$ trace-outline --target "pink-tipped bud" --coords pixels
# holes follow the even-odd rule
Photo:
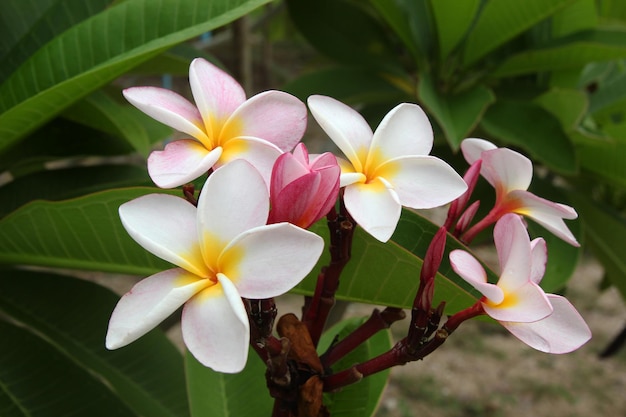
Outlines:
[[[477,200],[469,206],[465,212],[460,217],[455,228],[454,235],[459,237],[467,229],[475,216],[478,210],[481,202]]]
[[[316,157],[313,161],[309,161],[308,152],[304,144],[299,143],[292,153],[282,154],[276,161],[273,168],[270,187],[270,201],[271,205],[268,223],[288,222],[303,228],[307,228],[328,213],[335,203],[339,192],[339,178],[341,171],[335,156],[327,152]]]
[[[442,226],[433,238],[426,252],[420,275],[420,286],[416,297],[414,306],[423,311],[429,311],[431,306],[434,293],[434,279],[442,260],[444,254],[447,236],[447,230]]]

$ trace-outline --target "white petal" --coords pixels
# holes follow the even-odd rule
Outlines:
[[[547,261],[547,248],[545,240],[542,238],[535,238],[531,243],[531,281],[535,283],[535,284],[539,284],[543,277],[545,273]]]
[[[215,164],[222,154],[222,148],[219,147],[210,151],[197,141],[191,140],[177,140],[166,145],[164,151],[155,151],[151,153],[148,159],[148,170],[151,177],[155,184],[162,188],[174,188],[192,181],[204,174]]]
[[[367,153],[369,150],[373,136],[373,132],[363,117],[356,111],[350,107],[332,98],[319,95],[313,95],[308,98],[308,105],[311,112],[318,123],[330,138],[351,162],[356,171],[362,172],[364,168]]]
[[[241,298],[233,284],[225,276],[218,274],[219,284],[210,287],[195,296],[185,305],[182,318],[182,327],[183,339],[188,349],[200,363],[218,372],[231,373],[240,372],[245,366],[247,359],[249,340],[249,321]]]
[[[156,120],[181,132],[186,133],[199,140],[207,146],[210,146],[210,141],[204,129],[204,124],[197,108],[191,103],[183,97],[178,94],[166,89],[155,87],[132,87],[123,91],[124,97],[133,105],[143,112]]]
[[[234,282],[241,296],[248,298],[268,298],[278,296],[290,290],[300,282],[312,269],[318,260],[324,248],[324,240],[315,234],[288,223],[280,223],[260,227],[251,230],[241,235],[231,243],[220,258],[220,270]]]
[[[462,195],[467,189],[467,184],[447,163],[435,157],[429,156],[406,156],[389,161],[378,168],[376,174],[388,181],[392,186],[403,206],[419,209],[426,209],[440,206],[448,203]]]
[[[522,286],[530,281],[531,265],[531,249],[529,236],[520,216],[515,214],[506,214],[497,222],[494,231],[494,240],[499,259],[501,270],[500,279],[497,285],[505,292],[515,292],[517,288]]]
[[[481,175],[499,192],[506,193],[515,190],[527,190],[531,182],[533,171],[532,162],[522,154],[506,148],[499,148],[492,150],[483,152],[482,155]]]
[[[265,183],[257,170],[247,162],[242,160],[235,160],[212,173],[202,189],[198,203],[198,213],[197,217],[199,238],[202,243],[200,246],[206,261],[211,264],[210,260],[218,257],[224,247],[238,235],[247,230],[265,224],[267,220],[269,209],[269,195]]]
[[[251,137],[239,137],[231,140],[224,144],[224,152],[220,160],[217,165],[218,167],[238,159],[242,159],[253,165],[259,172],[263,178],[269,189],[272,168],[276,160],[283,152],[277,146],[262,139]]]
[[[346,187],[344,191],[344,200],[346,208],[355,221],[368,233],[381,242],[386,242],[392,235],[395,230],[401,214],[401,206],[397,194],[392,190],[388,189],[384,183],[380,179],[376,179],[372,183],[366,184],[357,183]]]
[[[483,304],[483,308],[488,315],[496,320],[501,321],[532,322],[545,318],[552,313],[552,308],[546,295],[540,287],[529,281],[528,283],[516,289],[515,293],[504,290],[504,298],[502,302],[498,304],[487,302]]]
[[[112,314],[106,338],[106,348],[111,349],[116,349],[124,346],[136,340],[151,330],[175,311],[195,294],[209,284],[208,280],[200,278],[181,269],[177,268],[161,272],[144,279],[138,283],[126,294],[120,299]]]
[[[145,249],[159,257],[199,276],[207,276],[207,269],[202,259],[197,237],[196,216],[196,208],[184,199],[169,195],[161,194],[150,194],[122,204],[119,209],[120,217],[123,225],[131,237]]]
[[[504,295],[501,289],[495,285],[487,282],[487,276],[482,264],[466,251],[460,250],[454,250],[450,252],[449,258],[452,268],[462,278],[483,294],[486,298],[495,303],[501,303],[504,298]]]
[[[466,138],[461,143],[461,149],[465,159],[470,166],[476,161],[481,158],[482,152],[498,148],[492,143],[486,140],[477,138]]]
[[[548,353],[559,354],[568,353],[577,349],[587,342],[591,337],[591,332],[584,320],[568,300],[563,297],[550,294],[548,297],[554,309],[553,313],[545,319],[530,323],[501,322],[502,325],[523,342],[537,350]]]
[[[390,111],[383,119],[374,133],[372,142],[368,156],[367,166],[376,167],[390,159],[411,155],[428,155],[432,149],[433,141],[433,132],[432,127],[425,113],[417,104],[402,103]]]

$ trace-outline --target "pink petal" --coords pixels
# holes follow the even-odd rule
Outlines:
[[[428,155],[432,149],[433,141],[433,132],[432,127],[425,113],[417,104],[402,103],[390,111],[383,119],[374,134],[370,149],[376,151],[370,151],[366,165],[371,168],[375,168],[390,159],[412,155]]]
[[[185,306],[181,320],[183,339],[188,349],[200,363],[218,372],[231,373],[240,372],[246,365],[249,341],[249,324],[247,314],[241,298],[232,282],[218,273],[219,284],[209,287],[191,299]]]
[[[548,353],[559,354],[568,353],[577,349],[591,339],[591,332],[584,320],[568,300],[563,297],[550,294],[549,299],[554,309],[551,315],[541,320],[530,323],[500,322],[502,325],[523,342],[535,349]]]
[[[435,157],[429,156],[407,156],[394,159],[382,165],[377,169],[376,174],[383,178],[390,183],[397,194],[402,205],[413,208],[426,209],[440,206],[448,203],[463,194],[467,189],[467,185],[461,177],[445,162]]]
[[[224,151],[221,158],[216,165],[218,167],[238,159],[242,159],[248,162],[258,170],[263,178],[268,190],[271,179],[271,174],[275,161],[283,153],[280,149],[274,145],[264,140],[251,137],[242,137],[229,140],[223,147]]]
[[[497,285],[505,292],[516,292],[517,288],[522,286],[530,281],[531,265],[531,249],[529,236],[520,216],[515,214],[505,214],[496,224],[494,230],[494,240],[499,259],[501,270],[500,279]]]
[[[501,321],[532,322],[545,318],[552,313],[552,308],[546,295],[540,287],[529,281],[528,283],[516,289],[515,292],[508,292],[503,288],[504,298],[501,303],[495,303],[487,302],[483,303],[484,310],[488,315],[496,320]]]
[[[318,214],[325,202],[325,195],[318,195],[321,181],[321,173],[313,172],[299,178],[293,181],[278,191],[273,192],[271,200],[271,208],[268,223],[288,222],[303,228],[307,228],[318,219]]]
[[[344,200],[346,208],[355,221],[368,233],[381,242],[386,242],[392,235],[398,223],[401,212],[401,205],[398,197],[395,191],[388,189],[382,180],[377,179],[368,184],[358,183],[347,186],[344,191]]]
[[[449,258],[452,268],[462,278],[470,284],[487,298],[495,303],[501,303],[504,298],[504,295],[501,289],[495,285],[487,282],[487,276],[482,264],[466,251],[460,250],[454,250],[450,252]]]
[[[563,220],[564,219],[573,219],[577,218],[577,213],[573,208],[563,204],[555,203],[537,196],[529,192],[519,190],[510,193],[509,198],[517,199],[520,203],[521,207],[517,208],[516,212],[532,219],[558,237],[570,244],[577,247],[580,246],[576,239]]]
[[[265,91],[250,98],[238,108],[224,126],[224,130],[229,131],[229,123],[241,124],[241,136],[254,137],[267,141],[275,145],[284,152],[290,151],[301,139],[306,129],[307,121],[307,108],[298,98],[284,92],[276,91]]]
[[[482,152],[489,150],[496,149],[496,145],[486,140],[477,138],[466,138],[461,143],[461,149],[465,159],[469,165],[471,165],[478,160],[481,159]]]
[[[356,111],[350,107],[332,98],[319,95],[314,95],[309,97],[307,103],[312,114],[318,123],[330,138],[344,154],[349,160],[354,167],[356,171],[363,172],[365,161],[373,136],[373,132],[363,117]]]
[[[123,90],[123,95],[130,103],[146,114],[158,121],[179,131],[190,135],[199,140],[207,147],[212,147],[210,140],[206,133],[203,120],[197,108],[185,98],[174,92],[162,88],[154,87],[134,87]]]
[[[212,173],[203,187],[198,202],[197,228],[201,249],[206,263],[211,264],[210,260],[216,259],[223,248],[238,235],[246,230],[266,224],[269,208],[269,195],[265,184],[259,172],[247,162],[242,160],[235,160]]]
[[[272,169],[271,185],[271,194],[275,195],[287,185],[297,179],[310,173],[310,170],[308,166],[308,160],[304,161],[304,162],[295,156],[289,153],[284,153],[278,157]]]
[[[245,92],[239,83],[232,77],[224,71],[202,58],[195,58],[190,65],[189,76],[189,80],[194,100],[197,106],[207,128],[213,130],[212,122],[216,122],[221,126],[230,116],[246,99]],[[208,132],[213,137],[219,134],[219,132]]]
[[[499,148],[492,150],[486,151],[481,154],[483,162],[481,168],[481,173],[486,180],[495,188],[497,192],[507,193],[513,190],[527,190],[531,182],[533,171],[532,162],[522,154],[506,148]]]
[[[162,188],[174,188],[192,181],[204,174],[215,164],[222,154],[222,148],[216,148],[210,151],[206,149],[203,145],[193,140],[177,140],[166,145],[163,151],[155,151],[151,153],[148,159],[148,170],[151,177],[155,184]]]
[[[324,242],[322,238],[315,234],[288,223],[280,223],[260,227],[247,231],[235,239],[225,250],[219,260],[223,274],[233,281],[242,297],[259,299],[278,296],[290,290],[302,280],[312,269],[315,265],[324,248]]]
[[[208,272],[207,268],[203,261],[197,239],[196,219],[196,208],[184,199],[169,195],[161,194],[150,194],[123,204],[119,207],[119,214],[123,225],[131,237],[145,249],[155,255],[201,277],[207,276]]]
[[[175,268],[158,273],[142,280],[120,299],[113,312],[110,320],[106,338],[106,349],[116,349],[124,346],[136,340],[151,330],[175,311],[195,294],[207,286],[209,282],[179,268]]]
[[[536,284],[539,284],[543,277],[544,276],[547,262],[547,248],[545,240],[542,238],[535,238],[531,243],[531,275],[530,280]]]

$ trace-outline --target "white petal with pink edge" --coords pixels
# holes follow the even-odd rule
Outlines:
[[[144,279],[138,283],[126,294],[120,299],[111,316],[106,337],[106,349],[115,349],[126,345],[136,340],[158,325],[163,320],[168,317],[195,294],[210,284],[208,280],[199,278],[182,269],[176,268],[161,272]]]
[[[190,65],[189,76],[190,85],[195,102],[206,125],[211,126],[211,120],[223,123],[246,99],[244,90],[236,80],[224,71],[216,66],[201,58],[195,58]],[[208,132],[213,135],[217,135],[219,132]]]
[[[452,267],[455,272],[487,298],[495,303],[501,303],[504,298],[504,294],[500,288],[493,284],[487,282],[487,275],[482,265],[470,254],[462,250],[454,250],[450,252],[449,258]]]
[[[313,95],[308,98],[307,102],[311,112],[318,123],[330,138],[339,148],[349,160],[357,171],[362,172],[364,168],[365,159],[373,137],[373,132],[363,117],[356,111],[350,107],[330,97],[318,95]]]
[[[432,149],[433,141],[433,132],[432,127],[425,113],[418,105],[403,102],[387,113],[374,133],[370,149],[377,151],[368,153],[368,159],[378,158],[378,161],[368,160],[367,165],[374,168],[387,160],[408,155],[428,155]]]
[[[324,248],[324,242],[322,238],[315,234],[288,223],[281,223],[259,227],[248,231],[235,239],[224,251],[219,260],[223,273],[232,279],[242,297],[259,299],[278,296],[288,291],[298,284],[314,267]]]
[[[526,190],[531,183],[533,171],[532,162],[523,155],[507,148],[499,148],[487,151],[481,154],[482,159],[481,174],[497,191],[509,192],[513,190]]]
[[[212,147],[209,138],[204,129],[204,123],[198,109],[186,99],[178,94],[169,90],[157,87],[131,87],[123,91],[124,97],[133,105],[146,114],[158,121],[181,132],[188,134],[199,140],[208,147]]]
[[[542,238],[535,238],[531,243],[531,273],[530,277],[531,281],[536,284],[540,283],[545,273],[547,262],[547,246],[545,240]]]
[[[206,276],[207,268],[203,261],[197,242],[196,213],[196,208],[184,199],[169,195],[161,194],[149,194],[123,204],[119,207],[119,213],[123,225],[131,237],[145,249],[159,257],[199,276]]]
[[[570,302],[563,297],[550,294],[548,296],[554,310],[551,315],[541,320],[530,323],[501,322],[502,325],[521,341],[533,348],[543,352],[555,354],[562,354],[574,351],[591,339],[591,332],[584,320]]]
[[[240,296],[232,282],[222,274],[218,274],[219,284],[206,289],[198,294],[185,304],[181,320],[183,339],[188,349],[200,363],[218,372],[231,373],[240,372],[246,365],[249,341],[249,324],[247,314]]]
[[[163,151],[155,151],[150,154],[147,162],[149,174],[156,185],[162,188],[173,188],[187,183],[197,178],[207,172],[218,161],[222,154],[222,148],[218,147],[210,151],[197,141],[191,140],[177,140],[166,145]]]
[[[344,200],[346,208],[355,221],[368,233],[381,242],[387,242],[395,230],[401,214],[401,206],[398,195],[393,190],[388,188],[383,181],[378,178],[368,184],[357,183],[346,187],[344,191]]]
[[[504,298],[502,302],[497,304],[487,302],[483,303],[483,307],[486,313],[495,320],[502,321],[531,322],[539,320],[546,317],[552,313],[552,308],[546,295],[540,287],[529,281],[527,284],[520,287],[513,293],[508,293],[504,290]]]
[[[494,240],[499,260],[499,264],[501,269],[500,278],[497,285],[506,292],[515,292],[517,288],[522,286],[529,282],[531,270],[531,249],[529,236],[520,216],[516,214],[506,214],[497,222],[494,228]]]
[[[252,137],[240,137],[227,141],[224,145],[224,151],[221,158],[215,166],[220,167],[230,162],[238,159],[242,159],[253,165],[260,173],[264,180],[268,189],[271,179],[271,174],[275,160],[283,153],[278,147],[264,140]]]
[[[486,140],[477,138],[466,138],[461,143],[461,150],[466,161],[471,165],[476,161],[481,158],[482,152],[489,150],[495,149],[498,147],[490,142]]]
[[[225,131],[229,129],[229,124],[234,123],[241,127],[241,136],[250,136],[265,140],[275,145],[284,152],[291,151],[300,140],[305,132],[307,124],[307,110],[305,105],[297,98],[287,93],[278,91],[265,91],[252,97],[242,104],[231,116],[224,126]]]
[[[448,203],[463,194],[467,189],[467,185],[459,175],[445,162],[435,157],[429,156],[407,156],[394,159],[382,165],[377,169],[376,174],[383,178],[392,185],[399,198],[402,205],[413,208],[426,209],[440,206]]]

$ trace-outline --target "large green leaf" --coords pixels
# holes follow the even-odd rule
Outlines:
[[[408,1],[371,0],[370,1],[384,20],[392,29],[404,44],[406,48],[410,51],[414,58],[418,59],[423,53],[420,47],[420,42],[415,37],[411,27],[411,17],[407,12]]]
[[[454,149],[458,149],[462,140],[476,127],[487,108],[495,99],[493,93],[486,87],[478,85],[471,89],[455,95],[444,94],[436,90],[435,83],[429,75],[423,74],[419,79],[418,94],[421,101],[438,122],[441,127],[450,146]]]
[[[191,412],[192,417],[224,417],[271,416],[273,401],[267,390],[265,376],[266,367],[254,350],[250,349],[246,366],[242,372],[235,374],[226,374],[213,371],[205,367],[194,358],[192,354],[187,353],[185,360],[187,382]]]
[[[96,377],[70,360],[45,341],[23,328],[0,320],[0,335],[2,339],[0,346],[0,408],[3,417],[37,417],[66,416],[89,417],[99,415],[106,415],[120,417],[138,417]]]
[[[467,0],[463,1],[451,0],[430,0],[430,6],[432,9],[435,20],[439,46],[439,55],[441,60],[445,60],[448,56],[459,44],[463,39],[474,21],[481,2],[478,0]]]
[[[155,417],[181,417],[189,414],[184,379],[182,355],[160,331],[153,331],[127,347],[114,351],[107,351],[104,346],[104,339],[111,312],[119,296],[104,288],[88,281],[57,275],[15,270],[2,270],[0,282],[0,311],[31,329],[50,344],[66,358],[59,359],[59,363],[69,363],[70,367],[83,368],[82,372],[95,374],[102,379],[139,415]],[[38,385],[32,373],[36,372],[37,361],[52,362],[52,358],[41,352],[42,358],[30,358],[19,351],[13,355],[16,360],[34,360],[30,366],[24,365],[23,374],[15,377],[11,383],[24,379],[24,375],[30,375],[31,388]],[[70,389],[70,378],[65,371],[59,370],[57,374],[47,376],[58,378],[62,375],[60,386],[70,390],[76,409],[80,409],[80,402],[87,394],[78,387]],[[95,409],[89,415],[118,415]],[[68,411],[61,413],[50,413],[46,415],[73,415]],[[3,345],[10,339],[3,334]]]
[[[488,109],[480,125],[491,137],[500,139],[506,144],[511,144],[521,147],[531,154],[532,158],[544,163],[553,169],[562,173],[573,174],[578,170],[578,164],[572,143],[564,131],[558,119],[536,104],[528,102],[500,100]]]
[[[598,16],[596,8],[596,2],[593,0],[575,0],[572,4],[562,9],[551,17],[551,33],[552,37],[556,38],[564,36],[584,30],[589,30],[595,28],[598,24]]]
[[[131,68],[182,41],[229,22],[269,0],[217,0],[208,2],[201,0],[126,0],[72,27],[47,43],[33,54],[0,85],[0,149],[6,148],[77,100],[107,83]],[[16,16],[7,16],[7,19],[20,19]]]
[[[373,415],[378,405],[389,376],[389,369],[367,377],[355,384],[350,385],[335,393],[326,394],[324,403],[328,407],[331,417],[368,417]],[[377,333],[332,366],[333,371],[337,372],[349,368],[354,365],[375,357],[391,349],[392,345],[391,335],[387,329]],[[326,331],[322,336],[318,348],[320,354],[324,352],[337,336],[339,341],[364,322],[364,318],[355,317],[341,321]]]
[[[579,90],[558,88],[553,88],[544,93],[533,101],[547,111],[553,114],[560,122],[564,130],[568,132],[575,130],[581,122],[589,106],[589,102],[586,94]]]
[[[470,66],[489,53],[513,38],[572,2],[572,0],[529,0],[521,1],[499,0],[492,0],[485,3],[475,24],[468,36],[464,51],[463,60],[464,66]]]

